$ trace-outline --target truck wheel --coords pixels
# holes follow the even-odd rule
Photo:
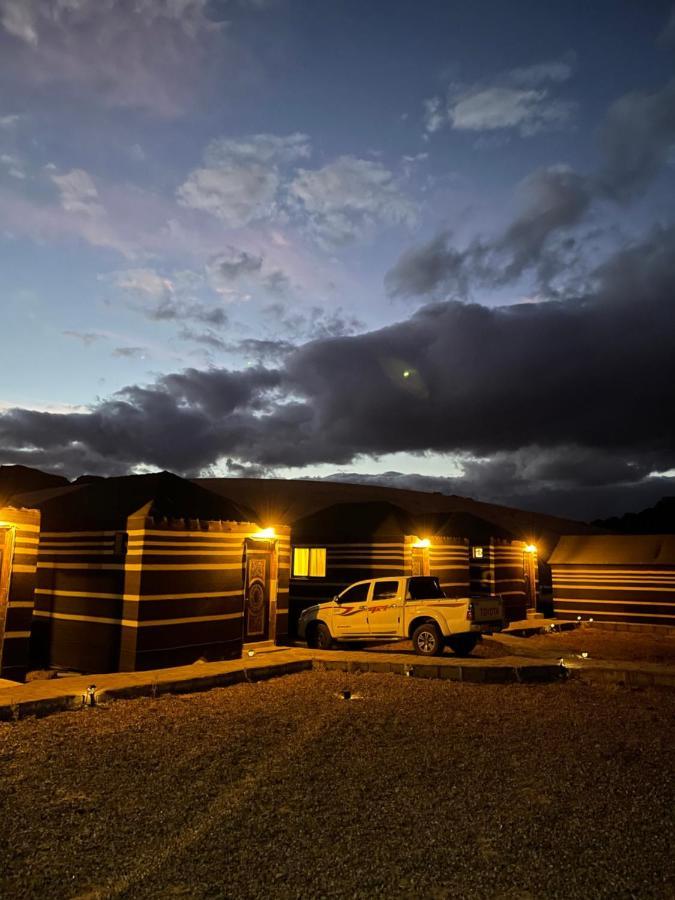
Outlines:
[[[451,635],[447,640],[447,643],[450,648],[457,656],[464,657],[471,655],[479,639],[477,634],[464,634]]]
[[[443,654],[444,644],[442,636],[436,624],[432,622],[420,624],[414,631],[412,637],[413,648],[416,654],[426,656],[437,656]]]
[[[329,629],[324,623],[320,622],[310,630],[307,636],[307,646],[312,649],[316,649],[327,650],[331,648],[333,642]]]

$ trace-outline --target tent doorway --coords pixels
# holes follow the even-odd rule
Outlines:
[[[275,573],[275,547],[273,541],[247,539],[245,557],[244,612],[243,639],[245,643],[266,641],[274,637],[270,633],[272,590]]]
[[[428,576],[430,573],[429,546],[413,546],[411,552],[411,576]]]

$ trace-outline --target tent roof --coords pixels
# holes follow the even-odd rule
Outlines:
[[[64,486],[68,486],[69,482],[65,477],[48,473],[21,465],[6,465],[0,467],[0,506],[6,505],[11,498],[19,494]]]
[[[577,565],[581,564],[590,565],[675,565],[675,535],[569,535],[561,537],[549,561],[552,565],[561,564]]]
[[[387,487],[382,485],[302,480],[218,478],[214,479],[196,479],[197,483],[238,502],[244,502],[255,509],[263,525],[285,524],[293,526],[294,534],[297,522],[312,513],[337,503],[387,502],[405,510],[418,522],[424,522],[425,517],[446,514],[464,514],[474,518],[463,520],[463,526],[472,528],[467,534],[463,527],[456,535],[483,541],[490,536],[524,540],[537,544],[540,559],[546,559],[562,534],[599,534],[600,529],[587,524],[554,516],[487,503],[460,496]],[[455,529],[451,526],[439,533],[454,535],[462,520],[457,517]],[[477,527],[476,520],[486,523],[485,533]],[[421,526],[417,525],[410,533],[417,533]]]
[[[520,537],[514,532],[477,515],[462,511],[436,513],[415,515],[415,533],[421,536],[453,536],[466,538],[473,543],[487,543],[492,538],[508,540],[515,540]]]
[[[293,543],[308,541],[315,542],[326,540],[351,541],[367,540],[376,537],[381,539],[386,538],[401,539],[403,535],[414,533],[411,518],[402,508],[387,502],[364,502],[360,503],[337,503],[319,510],[295,521],[292,529]]]
[[[258,520],[252,511],[189,481],[167,472],[152,474],[105,478],[57,489],[19,496],[14,500],[42,510],[42,530],[87,529],[124,529],[129,516],[141,510],[147,515],[158,517],[246,522]]]

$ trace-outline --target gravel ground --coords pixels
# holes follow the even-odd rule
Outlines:
[[[319,671],[192,695],[119,702],[110,706],[0,726],[0,896],[4,898],[192,897],[273,898],[341,897],[508,898],[672,898],[675,894],[672,848],[674,693],[581,684],[484,686],[383,675],[352,675]],[[360,697],[348,702],[337,698],[347,686]]]
[[[504,647],[497,641],[484,636],[471,653],[471,658],[480,659],[498,658],[513,655],[514,651],[508,647]],[[358,649],[366,650],[370,652],[399,653],[409,654],[415,656],[411,641],[401,641],[388,644],[364,644],[356,645]],[[446,648],[444,652],[445,656],[456,658],[450,649]],[[518,647],[523,642],[519,638]],[[525,652],[525,645],[522,652]]]
[[[522,647],[522,653],[539,653],[556,656],[586,652],[595,659],[675,664],[675,636],[633,632],[612,632],[583,626],[572,630],[516,639]]]
[[[471,654],[471,658],[496,658],[513,655],[556,659],[587,652],[591,659],[659,663],[675,665],[675,636],[632,632],[613,632],[584,626],[570,630],[522,637],[507,634],[484,637]],[[408,641],[384,645],[368,645],[363,648],[376,652],[413,653],[412,644]],[[453,655],[450,650],[445,650],[446,655]]]

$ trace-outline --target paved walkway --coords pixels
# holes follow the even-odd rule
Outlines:
[[[458,658],[453,656],[426,658],[409,653],[330,650],[323,651],[294,647],[266,647],[240,659],[139,672],[77,676],[34,681],[22,684],[1,680],[0,685],[0,721],[11,721],[33,715],[43,715],[113,700],[172,693],[201,691],[246,681],[256,681],[315,668],[351,672],[389,672],[410,677],[436,678],[473,683],[528,683],[556,681],[571,675],[596,678],[608,683],[623,683],[632,686],[655,686],[675,688],[675,666],[638,663],[588,660],[565,657],[563,661],[517,655],[491,659]]]

